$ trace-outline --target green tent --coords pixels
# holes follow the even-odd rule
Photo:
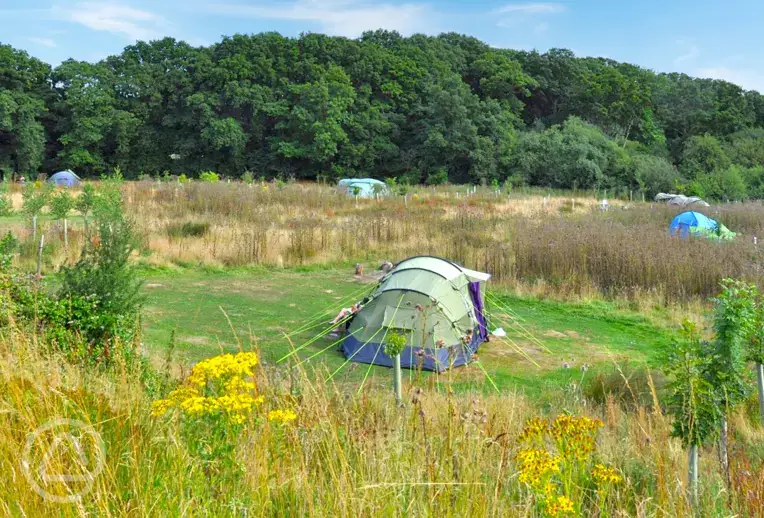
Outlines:
[[[399,333],[406,337],[406,347],[401,355],[402,367],[419,368],[438,371],[467,363],[479,345],[487,337],[480,284],[490,279],[489,275],[464,268],[444,259],[428,256],[419,256],[402,261],[383,278],[370,300],[358,312],[348,327],[348,335],[343,344],[343,350],[348,358],[354,361],[391,366],[392,360],[383,352],[385,335],[390,332]]]

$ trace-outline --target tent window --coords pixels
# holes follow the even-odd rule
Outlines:
[[[385,308],[384,318],[382,326],[385,327],[410,331],[416,329],[419,316],[419,312],[415,309],[398,307],[397,312],[395,307],[387,306]]]

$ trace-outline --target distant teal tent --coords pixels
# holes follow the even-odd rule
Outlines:
[[[350,195],[358,195],[359,197],[368,198],[374,197],[376,193],[383,194],[387,193],[387,187],[385,183],[375,179],[367,178],[362,179],[343,179],[339,181],[338,187],[340,191],[345,192]]]
[[[737,235],[723,225],[701,213],[693,211],[687,211],[676,216],[672,221],[669,228],[669,232],[680,237],[685,238],[691,235],[700,236],[717,239],[733,239]]]

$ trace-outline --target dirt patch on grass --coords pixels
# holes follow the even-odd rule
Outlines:
[[[558,339],[563,338],[568,338],[569,336],[564,333],[554,330],[548,330],[542,335],[549,338],[554,338]]]
[[[205,345],[209,343],[209,337],[203,336],[188,336],[182,338],[181,341],[194,345]]]

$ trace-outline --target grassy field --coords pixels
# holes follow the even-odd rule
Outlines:
[[[174,330],[176,359],[193,363],[222,351],[231,352],[252,346],[259,347],[265,361],[273,363],[289,353],[292,347],[299,348],[324,329],[336,311],[319,319],[314,328],[284,338],[327,308],[338,308],[352,296],[374,288],[374,280],[354,278],[351,269],[240,269],[218,270],[194,268],[146,273],[144,287],[148,303],[144,317],[144,343],[156,359],[164,358]],[[512,389],[539,396],[549,388],[559,388],[584,379],[597,369],[627,362],[638,365],[659,366],[663,349],[671,342],[673,331],[669,324],[636,312],[619,309],[609,302],[569,303],[518,296],[499,291],[489,291],[488,309],[493,317],[493,328],[503,326],[508,333],[507,339],[494,339],[481,347],[479,359],[500,390]],[[456,370],[450,377],[440,376],[439,383],[450,379],[457,387],[491,389],[481,368],[474,366]],[[311,362],[332,371],[343,365],[345,357],[332,346]],[[301,349],[296,358],[307,359],[329,346],[336,339],[324,337]],[[339,379],[356,381],[366,375],[367,367],[348,364]],[[390,369],[372,366],[369,379],[388,379]],[[512,319],[507,310],[517,315]]]
[[[136,248],[123,264],[139,265],[145,299],[138,327],[131,318],[124,338],[85,338],[106,328],[98,301],[108,301],[119,284],[92,279],[111,270],[112,260],[80,271],[90,279],[77,300],[57,292],[59,266],[78,260],[81,249],[105,252],[112,225],[101,225],[97,239],[78,221],[72,221],[67,251],[59,224],[41,217],[38,237],[45,234],[42,291],[35,275],[37,245],[26,220],[17,214],[0,220],[0,230],[10,230],[19,242],[0,286],[3,323],[0,329],[0,516],[400,516],[752,516],[764,514],[764,434],[753,398],[729,413],[731,477],[721,468],[716,441],[708,440],[701,450],[699,501],[691,506],[685,448],[673,435],[675,420],[667,412],[665,361],[683,317],[703,321],[709,313],[708,296],[718,293],[720,278],[764,279],[758,245],[742,238],[732,243],[673,239],[664,231],[672,210],[641,204],[601,213],[594,198],[468,190],[464,187],[418,188],[407,197],[356,201],[319,184],[185,185],[149,183],[121,185],[126,212],[134,216]],[[441,255],[493,274],[486,297],[491,328],[503,327],[508,336],[482,344],[475,362],[442,374],[405,372],[402,405],[393,401],[391,369],[346,362],[335,337],[317,336],[337,312],[375,288],[369,270],[381,262],[423,254]],[[35,434],[61,417],[84,424],[103,438],[103,464],[80,500],[62,506],[40,494],[29,471],[28,438],[42,439],[41,458],[57,436]],[[713,208],[732,229],[752,235],[764,233],[760,204]],[[86,458],[64,452],[49,461],[61,470],[91,471]],[[83,489],[54,481],[51,488],[62,493]],[[353,277],[355,261],[366,264],[367,276]],[[45,299],[45,322],[38,320],[38,297]],[[33,292],[22,296],[14,290],[18,282]],[[72,311],[86,311],[78,327]]]

